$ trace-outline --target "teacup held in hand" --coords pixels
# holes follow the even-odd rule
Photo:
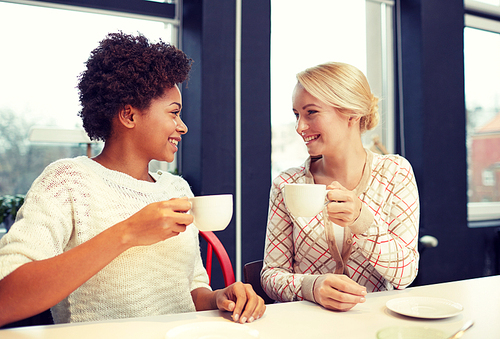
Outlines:
[[[283,194],[286,207],[295,217],[312,217],[318,214],[323,209],[327,192],[326,185],[316,184],[285,184]]]
[[[233,198],[232,194],[223,194],[219,195],[212,195],[200,196],[189,198],[192,206],[190,212],[194,218],[193,224],[201,231],[218,231],[223,230],[227,227],[231,220],[233,212]]]

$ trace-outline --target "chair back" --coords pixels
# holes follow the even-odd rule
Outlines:
[[[260,275],[263,265],[263,260],[258,260],[256,261],[250,262],[244,265],[243,271],[244,277],[244,282],[251,284],[254,290],[258,295],[264,299],[265,304],[271,304],[276,302],[268,296],[263,289],[261,283]]]
[[[207,272],[209,279],[210,284],[211,283],[212,263],[213,253],[214,251],[218,260],[223,274],[224,282],[226,287],[234,283],[235,279],[233,268],[229,257],[223,245],[218,238],[213,232],[209,231],[200,231],[199,233],[207,243],[207,254],[205,268]]]

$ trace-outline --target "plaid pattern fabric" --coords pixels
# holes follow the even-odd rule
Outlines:
[[[369,292],[404,288],[410,284],[417,275],[419,255],[417,249],[418,242],[419,204],[418,192],[412,168],[407,160],[397,155],[380,155],[371,153],[367,160],[366,168],[372,169],[367,174],[367,180],[363,180],[359,183],[367,187],[356,187],[360,199],[373,215],[373,221],[366,231],[360,234],[352,234],[347,228],[343,246],[351,247],[351,253],[344,261],[344,274],[365,287]],[[270,200],[264,262],[261,278],[264,289],[269,296],[278,301],[295,301],[304,299],[304,294],[301,290],[302,282],[306,276],[333,273],[338,265],[332,257],[329,246],[336,246],[335,241],[328,243],[325,234],[325,227],[322,212],[312,218],[296,218],[290,215],[283,201],[282,190],[285,183],[314,183],[309,169],[310,159],[302,166],[286,170],[274,179],[270,194]]]

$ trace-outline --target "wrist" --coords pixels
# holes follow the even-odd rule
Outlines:
[[[222,290],[218,289],[220,290],[216,290],[211,293],[210,304],[210,309],[214,310],[218,309],[218,302],[217,302],[220,297],[221,293],[223,293]]]
[[[360,200],[360,207],[359,207],[357,216],[353,221],[351,224],[352,225],[357,222],[359,218],[360,218],[363,205],[363,204]]]
[[[129,229],[127,220],[123,220],[125,221],[120,222],[107,230],[108,231],[112,233],[117,240],[118,244],[123,250],[124,251],[134,246],[132,242],[136,239],[134,239],[135,237],[127,230]]]
[[[316,286],[318,279],[317,277],[314,281],[313,285],[312,290],[313,301],[316,303],[318,303],[317,300],[318,299],[320,298],[316,298]]]
[[[302,288],[301,286],[302,293],[302,297],[307,300],[310,301],[317,303],[315,293],[316,283],[318,279],[321,275],[305,275],[302,281]]]
[[[361,234],[365,232],[370,228],[374,221],[374,217],[372,213],[368,207],[364,206],[363,202],[362,204],[360,213],[358,217],[349,227],[352,233],[355,234]]]

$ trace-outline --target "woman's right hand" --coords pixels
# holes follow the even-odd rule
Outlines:
[[[119,224],[123,232],[122,241],[131,247],[136,246],[140,246],[151,245],[156,243],[178,235],[180,233],[185,231],[187,226],[193,222],[193,215],[186,213],[191,209],[191,204],[187,198],[176,198],[166,201],[151,203]]]
[[[319,277],[315,282],[313,291],[316,302],[324,307],[328,309],[339,311],[347,311],[353,308],[356,304],[365,302],[365,297],[367,293],[365,287],[360,285],[351,279],[344,275],[338,274],[326,274]]]

